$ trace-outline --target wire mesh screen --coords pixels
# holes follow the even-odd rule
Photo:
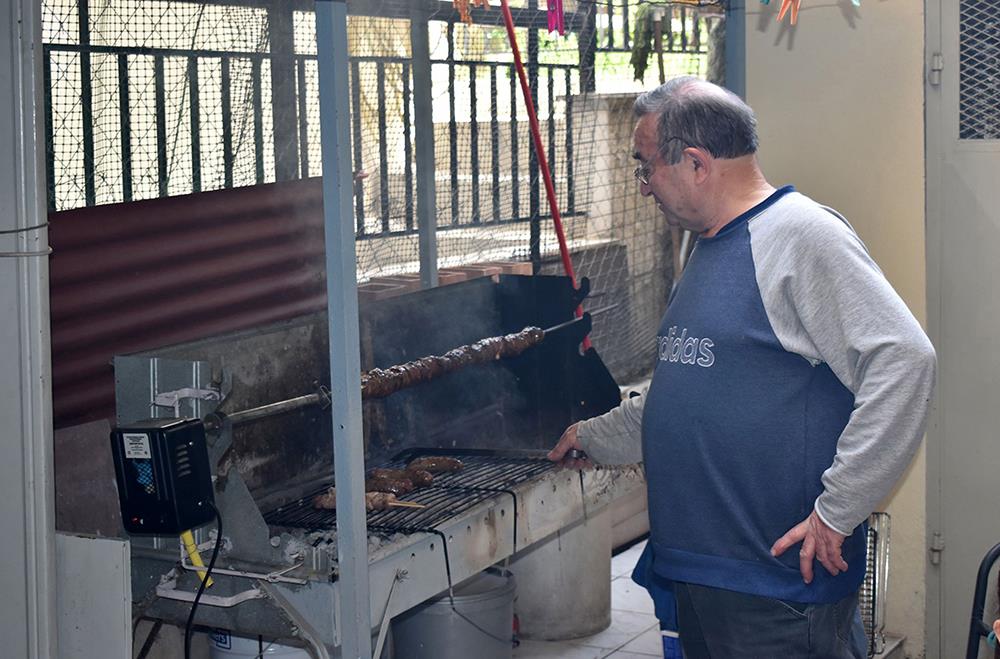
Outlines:
[[[564,2],[565,35],[548,31],[546,7],[537,0],[511,1],[525,73],[537,113],[542,150],[535,154],[525,101],[499,6],[463,8],[446,1],[356,0],[348,4],[351,152],[359,281],[418,271],[420,261],[417,208],[419,170],[432,167],[439,267],[503,260],[531,260],[536,272],[561,273],[554,225],[539,162],[548,163],[557,206],[579,275],[592,279],[591,306],[610,309],[595,320],[594,342],[619,381],[640,377],[652,362],[656,329],[674,273],[672,253],[677,242],[651,203],[641,198],[631,175],[631,103],[636,93],[676,74],[707,75],[722,15],[718,7],[614,0]],[[242,187],[322,175],[315,17],[311,2],[261,2],[254,5],[144,0],[47,0],[43,3],[50,210],[57,210]],[[419,157],[415,146],[421,118],[416,112],[415,69],[428,72],[433,161]],[[411,45],[414,8],[421,7],[417,27],[425,28],[430,58],[415,62]]]
[[[961,139],[1000,139],[1000,56],[1000,6],[989,0],[961,0],[960,5],[960,81],[959,134]]]

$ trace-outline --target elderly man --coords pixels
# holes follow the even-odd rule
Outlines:
[[[756,120],[751,109],[734,94],[697,78],[677,78],[639,97],[635,104],[634,156],[641,193],[653,198],[669,223],[698,234],[696,247],[668,305],[657,337],[655,369],[649,391],[600,417],[570,426],[549,455],[560,461],[570,449],[583,449],[593,461],[609,464],[644,461],[648,485],[653,577],[675,591],[681,640],[687,657],[866,657],[856,594],[865,574],[865,520],[895,484],[916,451],[924,430],[937,362],[928,339],[844,217],[788,187],[774,188],[764,177],[757,160]]]

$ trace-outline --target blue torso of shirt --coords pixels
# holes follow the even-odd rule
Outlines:
[[[809,515],[822,488],[821,475],[833,462],[837,441],[853,410],[854,398],[825,364],[814,365],[803,356],[785,351],[773,332],[757,285],[748,222],[792,189],[788,186],[726,226],[716,237],[700,239],[664,316],[657,341],[658,360],[644,407],[643,450],[648,482],[651,534],[658,574],[671,579],[802,602],[831,602],[857,591],[865,571],[865,528],[859,527],[845,543],[843,553],[851,569],[833,578],[816,562],[814,583],[805,585],[799,571],[798,545],[776,559],[770,555],[771,544]]]

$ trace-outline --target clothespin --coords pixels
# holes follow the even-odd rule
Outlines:
[[[469,25],[472,25],[472,19],[469,11],[470,3],[473,6],[485,8],[489,8],[489,0],[453,0],[453,5],[458,12],[462,21]]]
[[[782,0],[782,4],[777,17],[777,21],[781,22],[790,8],[790,21],[791,25],[796,25],[800,6],[802,0]]]
[[[547,0],[547,11],[548,31],[551,33],[557,31],[561,36],[565,35],[564,13],[562,0]]]

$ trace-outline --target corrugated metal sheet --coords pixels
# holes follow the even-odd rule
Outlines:
[[[272,322],[326,308],[321,186],[319,178],[68,211],[50,214],[53,395],[55,425],[61,427],[114,415],[112,357]]]

